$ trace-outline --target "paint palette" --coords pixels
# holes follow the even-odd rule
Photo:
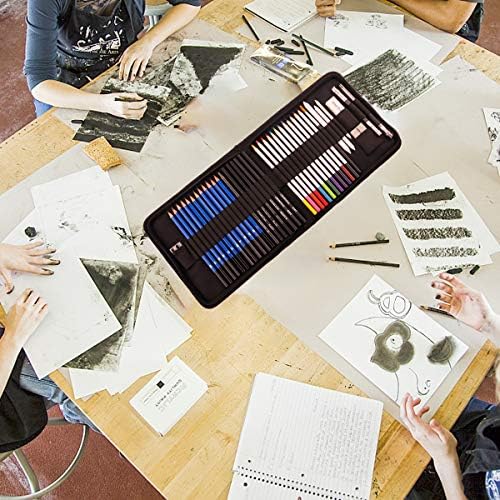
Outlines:
[[[396,131],[380,117],[370,104],[338,73],[328,73],[278,112],[242,142],[149,216],[144,223],[146,233],[202,305],[206,307],[215,307],[334,207],[399,149],[401,141]]]

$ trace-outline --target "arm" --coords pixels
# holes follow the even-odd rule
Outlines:
[[[150,30],[139,40],[126,49],[123,55],[120,63],[119,76],[121,79],[134,81],[137,76],[142,77],[149,61],[155,48],[162,42],[177,31],[185,26],[196,17],[200,9],[199,5],[194,5],[186,3],[179,3],[168,10],[157,25]],[[196,0],[192,3],[198,3]]]
[[[47,314],[48,308],[44,300],[35,292],[31,290],[26,290],[10,310],[5,321],[5,330],[3,335],[0,339],[0,398],[4,391],[20,351]]]
[[[95,94],[78,89],[56,80],[56,61],[58,18],[63,9],[65,4],[64,0],[28,0],[26,21],[27,25],[26,50],[24,70],[31,93],[38,100],[53,106],[76,109],[100,111],[127,118],[141,119],[148,103],[135,94]],[[129,102],[115,101],[117,97],[126,97],[137,100],[139,102]]]
[[[415,407],[421,403],[420,398],[414,399],[406,393],[400,407],[400,416],[403,423],[408,429],[416,441],[424,448],[434,461],[435,468],[441,481],[447,500],[467,500],[463,490],[462,475],[459,464],[459,459],[456,451],[457,441],[451,432],[442,427],[440,423],[433,419],[429,424],[423,421],[422,416],[429,410],[428,406],[423,407],[416,414]]]
[[[417,17],[442,30],[452,33],[458,32],[470,17],[477,3],[460,0],[391,0],[392,2],[405,9]]]
[[[485,296],[481,293],[469,287],[456,276],[446,273],[441,273],[439,277],[441,281],[433,281],[431,286],[439,291],[435,298],[439,301],[438,307],[443,310],[451,314],[464,323],[487,336],[498,346],[500,346],[500,316],[493,311]]]

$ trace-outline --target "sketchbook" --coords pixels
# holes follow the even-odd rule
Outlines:
[[[233,468],[234,474],[228,500],[258,499],[263,500],[289,500],[320,498],[351,499],[362,500],[370,498],[372,479],[383,407],[381,402],[289,380],[260,372],[255,378]]]
[[[266,0],[255,0],[245,6],[246,10],[268,22],[277,28],[287,32],[292,31],[316,15],[316,9],[314,0],[276,0],[272,1]]]

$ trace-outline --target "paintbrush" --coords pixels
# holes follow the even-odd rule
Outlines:
[[[421,309],[427,311],[436,313],[450,317],[454,317],[454,316],[447,312],[438,308],[436,308],[434,307],[421,305],[420,308]]]
[[[364,260],[360,259],[356,259],[337,257],[329,257],[328,260],[331,261],[343,262],[350,263],[354,263],[370,265],[388,267],[400,268],[400,263],[394,263],[378,261]]]
[[[389,243],[389,239],[385,239],[381,240],[377,240],[361,241],[356,242],[340,243],[333,243],[329,245],[331,249],[356,246],[371,245]]]

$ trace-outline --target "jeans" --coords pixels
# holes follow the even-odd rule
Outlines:
[[[98,433],[99,431],[92,422],[88,419],[56,384],[47,377],[42,379],[38,378],[27,358],[26,358],[23,364],[20,377],[20,384],[23,389],[43,397],[46,401],[47,408],[51,408],[54,404],[58,404],[65,420],[71,423],[86,425]]]
[[[41,116],[46,112],[52,108],[53,107],[36,99],[34,99],[34,103],[36,116],[37,118]]]

